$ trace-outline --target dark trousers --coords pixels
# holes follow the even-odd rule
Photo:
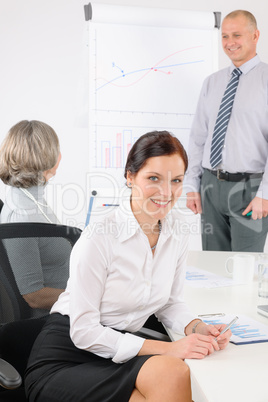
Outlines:
[[[221,181],[215,176],[205,169],[201,182],[201,190],[202,208],[203,212],[201,216],[202,234],[202,244],[203,250],[228,251],[255,252],[263,252],[268,230],[268,217],[258,220],[253,220],[251,216],[241,216],[244,210],[255,196],[262,179],[252,179],[245,181],[237,182]]]

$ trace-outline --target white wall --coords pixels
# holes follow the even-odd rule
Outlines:
[[[87,188],[88,154],[88,141],[85,112],[86,108],[86,84],[85,80],[86,58],[84,6],[89,1],[75,0],[0,0],[0,53],[1,57],[0,70],[0,143],[12,125],[23,119],[37,119],[50,124],[56,131],[60,139],[63,158],[54,182],[54,186],[49,186],[48,199],[63,223],[83,227],[86,215],[88,200]],[[179,9],[222,12],[222,16],[235,9],[242,8],[250,11],[256,16],[261,34],[258,50],[263,61],[268,62],[268,48],[265,40],[268,36],[268,26],[266,19],[268,3],[262,0],[224,0],[190,0],[186,2],[181,0],[110,0],[102,1],[96,0],[95,3],[122,4],[153,7],[154,6]],[[219,57],[219,68],[227,66],[229,61],[220,48]],[[195,236],[192,248],[199,247],[199,236]],[[0,198],[4,199],[5,187],[0,185]]]

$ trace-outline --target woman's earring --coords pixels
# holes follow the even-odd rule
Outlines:
[[[130,181],[128,184],[128,187],[131,187],[132,185],[132,183]]]

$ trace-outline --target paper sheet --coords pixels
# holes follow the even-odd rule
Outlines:
[[[218,324],[222,323],[227,324],[237,315],[239,318],[236,322],[231,328],[232,334],[230,341],[231,342],[238,345],[250,343],[268,342],[268,326],[256,321],[245,315],[241,314],[234,314],[232,315],[228,314],[220,317],[211,317],[203,318],[203,321],[209,324]]]
[[[192,266],[186,266],[186,284],[192,287],[197,288],[215,288],[219,287],[232,286],[242,284],[239,282],[235,281],[231,278],[221,276]]]

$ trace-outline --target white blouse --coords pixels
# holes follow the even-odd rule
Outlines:
[[[70,317],[70,336],[76,347],[89,351],[105,358],[110,358],[117,363],[122,363],[137,355],[143,344],[144,339],[131,333],[139,330],[150,315],[155,313],[159,320],[168,327],[179,333],[184,333],[184,328],[196,317],[190,312],[183,299],[183,288],[185,276],[185,264],[187,253],[189,227],[184,216],[174,208],[162,222],[162,230],[153,256],[148,239],[141,229],[131,210],[129,197],[117,209],[108,215],[101,221],[88,226],[74,247],[71,255],[70,274],[66,290],[59,298],[52,308],[51,313],[59,312]],[[118,331],[130,331],[124,333]]]

